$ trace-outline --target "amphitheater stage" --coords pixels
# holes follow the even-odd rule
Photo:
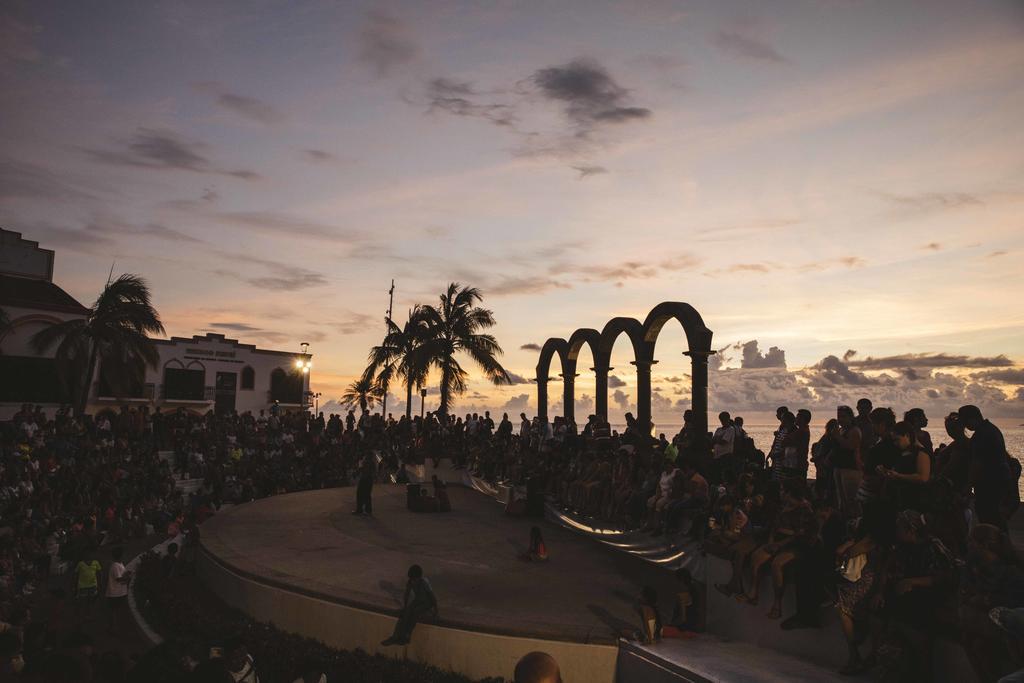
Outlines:
[[[566,681],[614,681],[618,636],[637,627],[632,606],[642,584],[653,584],[667,600],[674,582],[668,570],[609,548],[559,526],[540,521],[551,558],[547,563],[528,563],[516,558],[526,549],[533,520],[507,517],[494,499],[467,487],[451,486],[448,490],[453,509],[450,513],[410,513],[406,508],[405,486],[376,485],[373,496],[374,518],[353,517],[354,487],[281,495],[234,507],[203,523],[199,575],[229,604],[281,628],[320,639],[331,646],[404,656],[474,677],[509,676],[519,656],[537,648],[552,653],[560,663]],[[421,564],[440,602],[440,620],[418,626],[409,646],[383,648],[378,643],[390,634],[402,599],[407,567],[414,563]]]

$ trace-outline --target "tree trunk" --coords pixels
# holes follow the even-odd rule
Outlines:
[[[447,418],[448,414],[448,409],[450,386],[450,376],[449,363],[444,363],[442,367],[442,372],[440,390],[440,402],[439,411],[443,417]]]
[[[77,398],[76,412],[76,416],[83,416],[85,413],[90,392],[94,376],[95,367],[98,356],[98,346],[94,340],[92,341],[88,366],[86,370],[85,385],[81,389]]]
[[[408,379],[406,383],[407,385],[407,396],[406,415],[407,419],[411,419],[412,405],[411,407],[412,395],[413,383],[411,379]]]

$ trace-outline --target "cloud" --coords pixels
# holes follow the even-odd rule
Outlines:
[[[994,258],[998,257],[1003,256],[1009,253],[1008,251],[1004,250],[997,250],[989,253],[986,257],[989,258]]]
[[[228,269],[214,270],[216,274],[237,279],[259,288],[277,291],[296,291],[328,284],[328,279],[323,275],[305,268],[267,259],[241,254],[218,251],[214,252],[229,263],[244,263],[261,266],[269,271],[267,275],[261,276],[253,276],[248,273],[242,274],[236,271]]]
[[[501,276],[495,281],[480,288],[487,294],[498,296],[541,293],[553,289],[571,289],[571,285],[550,278],[540,277],[515,277]]]
[[[361,333],[365,331],[375,324],[379,320],[375,317],[368,314],[349,312],[346,317],[341,320],[334,321],[327,324],[333,329],[344,335]],[[381,329],[383,335],[383,325]]]
[[[985,205],[984,201],[979,195],[963,192],[931,192],[912,194],[896,194],[881,192],[880,196],[893,207],[898,209],[921,213],[954,210]]]
[[[336,160],[336,156],[329,152],[318,149],[304,149],[301,153],[303,158],[308,161],[318,163],[324,163],[334,161]]]
[[[471,99],[480,95],[469,82],[462,82],[442,77],[436,77],[427,84],[426,94],[429,112],[442,111],[456,116],[480,118],[499,126],[512,126],[516,121],[515,109],[508,104],[496,103],[480,103]]]
[[[527,343],[520,346],[520,350],[540,351],[542,347],[538,344],[534,343]]]
[[[553,101],[565,103],[564,113],[577,130],[577,135],[586,136],[594,127],[607,123],[619,123],[648,118],[651,114],[650,109],[628,105],[629,91],[614,81],[604,67],[593,60],[580,58],[563,65],[538,69],[530,78],[543,96]]]
[[[775,346],[770,347],[766,353],[762,354],[759,350],[759,344],[757,340],[753,340],[736,346],[742,350],[741,368],[786,368],[785,351]]]
[[[786,58],[761,35],[763,31],[760,22],[748,21],[739,21],[717,32],[714,39],[715,45],[725,53],[747,60],[780,64],[787,62]]]
[[[632,407],[629,399],[629,395],[617,388],[613,393],[611,397],[615,405],[625,412],[629,412]]]
[[[253,332],[260,331],[260,328],[251,325],[247,323],[233,322],[212,322],[207,326],[215,328],[243,332]]]
[[[676,384],[681,383],[685,381],[685,377],[674,376],[670,376],[662,379],[665,383]]]
[[[912,353],[880,357],[867,357],[863,359],[849,361],[849,366],[867,369],[931,368],[960,367],[986,368],[993,367],[1012,367],[1014,362],[1004,355],[989,357],[973,357],[969,356],[943,353]]]
[[[509,375],[510,379],[509,385],[520,385],[527,384],[531,383],[530,380],[523,376],[510,371]]]
[[[267,125],[282,122],[286,117],[268,103],[256,98],[228,91],[222,84],[217,82],[208,81],[194,84],[195,89],[214,96],[217,105],[248,120]]]
[[[415,60],[420,51],[409,26],[396,16],[381,10],[374,10],[369,13],[366,23],[358,35],[358,60],[371,68],[378,78],[389,76],[400,67]]]
[[[971,378],[977,380],[988,380],[1007,384],[1024,385],[1024,369],[1017,368],[998,370],[989,370],[971,374]]]
[[[579,173],[578,180],[582,180],[593,175],[606,174],[609,172],[605,167],[597,165],[574,165],[570,167]]]
[[[86,200],[95,198],[87,190],[42,166],[9,158],[2,158],[0,162],[0,200],[15,198],[44,199],[50,201]]]
[[[0,13],[0,64],[7,62],[17,62],[32,63],[40,61],[43,56],[36,43],[36,35],[43,31],[41,26],[21,21],[8,13]]]
[[[628,384],[616,375],[610,375],[608,378],[608,388],[618,388],[623,387]]]
[[[826,385],[843,385],[866,386],[891,385],[895,384],[894,380],[888,376],[878,377],[872,377],[851,369],[848,364],[832,354],[823,359],[809,370],[807,374],[813,380]]]
[[[200,142],[185,140],[173,131],[140,127],[129,141],[122,143],[119,149],[106,150],[98,149],[85,149],[86,154],[95,161],[111,165],[162,170],[182,170],[201,173],[219,174],[249,180],[260,179],[259,174],[246,170],[225,170],[214,167],[204,153],[206,145]]]
[[[271,211],[235,211],[233,212],[221,212],[214,214],[217,219],[237,226],[281,236],[299,236],[321,240],[348,243],[355,242],[360,236],[353,230],[320,224],[297,216]]]
[[[923,250],[934,251],[939,251],[943,248],[941,243],[935,242],[931,242],[921,247]]]
[[[525,412],[529,408],[530,398],[530,394],[520,394],[507,400],[502,409],[509,412]]]

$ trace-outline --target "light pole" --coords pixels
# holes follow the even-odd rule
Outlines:
[[[315,417],[319,416],[319,399],[322,394],[321,392],[310,392],[315,402],[314,418]]]
[[[420,390],[421,402],[421,419],[425,418],[425,398],[427,394],[427,389],[424,388]]]

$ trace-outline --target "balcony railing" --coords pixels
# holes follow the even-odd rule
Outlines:
[[[98,394],[96,398],[101,401],[151,401],[156,394],[156,385],[153,383],[147,383],[142,386],[142,390],[138,395],[132,396],[120,396],[108,395],[105,391],[105,386],[97,389]]]
[[[166,392],[166,385],[160,385],[160,398],[165,401],[203,403],[215,401],[215,387],[211,386],[205,386],[201,396],[168,396]]]

